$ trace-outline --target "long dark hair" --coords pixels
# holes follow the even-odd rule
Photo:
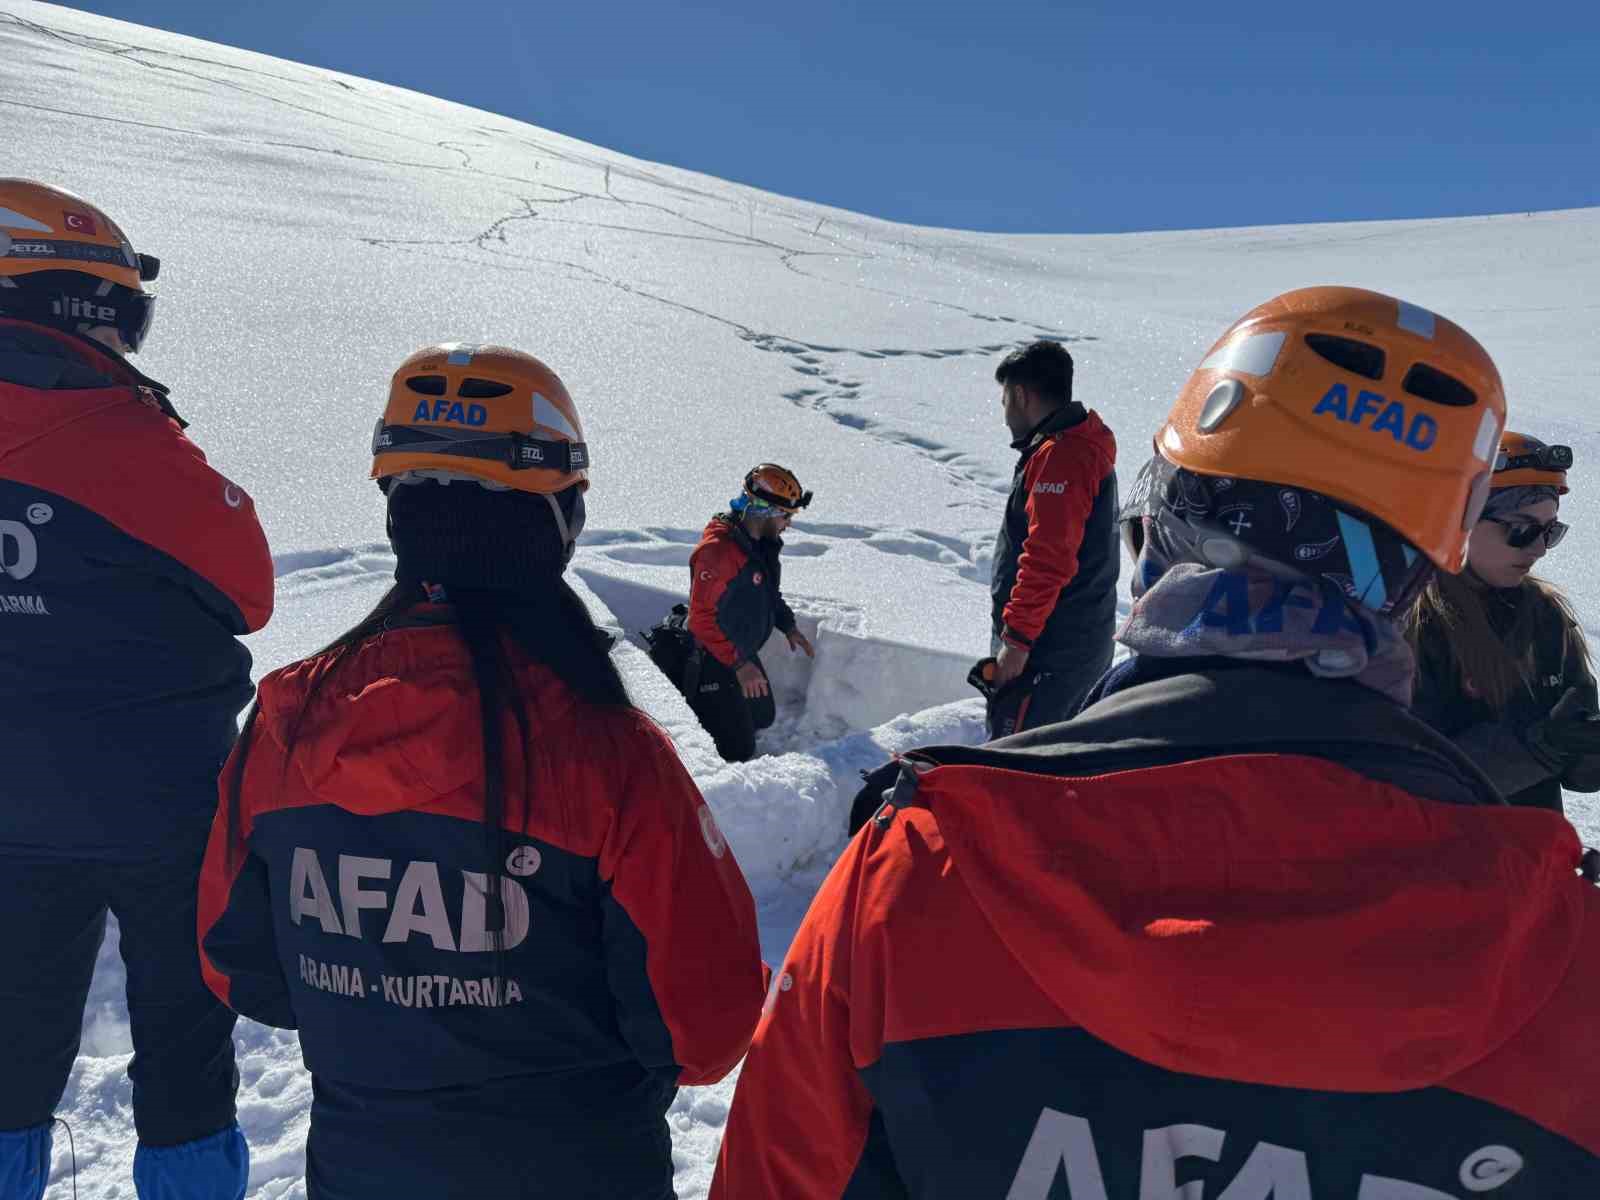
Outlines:
[[[1465,693],[1482,701],[1494,712],[1503,713],[1519,690],[1532,686],[1536,671],[1535,656],[1540,631],[1556,620],[1564,626],[1566,650],[1592,667],[1591,653],[1570,601],[1554,584],[1530,575],[1513,589],[1495,589],[1513,604],[1511,625],[1503,631],[1496,628],[1490,615],[1491,589],[1473,581],[1464,570],[1460,575],[1436,573],[1406,620],[1406,634],[1420,658],[1432,655]]]
[[[504,644],[509,638],[528,658],[549,668],[581,702],[604,707],[633,708],[632,701],[610,655],[611,638],[596,626],[584,602],[565,580],[553,576],[547,588],[518,592],[452,587],[447,593],[454,626],[465,645],[479,698],[484,783],[482,823],[487,907],[495,933],[496,977],[502,977],[503,929],[500,892],[506,849],[507,800],[520,800],[520,824],[525,823],[532,799],[529,793],[534,777],[535,731]],[[426,597],[419,583],[394,584],[366,617],[310,657],[329,659],[311,682],[285,734],[284,767],[287,771],[305,718],[325,683],[337,673],[338,665],[370,639],[385,636]],[[245,721],[226,788],[230,826],[229,867],[234,866],[234,845],[242,845],[241,816],[242,786],[259,711],[256,704]],[[507,787],[502,720],[509,711],[515,722],[526,767],[521,787]]]

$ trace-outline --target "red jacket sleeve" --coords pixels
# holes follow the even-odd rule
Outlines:
[[[274,599],[274,567],[254,506],[245,491],[209,466],[204,454],[169,417],[148,406],[119,397],[93,414],[93,423],[75,430],[70,426],[41,440],[25,454],[14,454],[7,460],[7,478],[44,487],[94,511],[136,541],[161,552],[171,561],[173,582],[192,593],[236,635],[261,629],[271,616]],[[87,454],[70,434],[93,439],[100,452]],[[112,454],[119,466],[107,469]]]
[[[603,928],[608,976],[622,1034],[641,1062],[649,1068],[678,1067],[680,1084],[699,1085],[719,1081],[743,1057],[760,1012],[765,981],[753,898],[729,846],[665,733],[641,716],[642,742],[626,750],[629,775],[613,824],[599,851],[599,874],[610,890]]]
[[[275,741],[251,718],[219,777],[219,799],[200,875],[197,922],[200,964],[205,983],[226,1006],[259,1022],[283,1028],[295,1028],[297,1024],[278,955],[266,864],[249,851],[253,792],[281,775]],[[233,786],[242,769],[237,823],[234,819]]]
[[[821,888],[794,939],[782,970],[774,982],[738,1083],[709,1200],[838,1200],[842,1197],[905,1196],[904,1190],[883,1189],[862,1167],[874,1102],[857,1072],[857,1060],[875,1062],[881,1047],[881,1026],[862,1015],[853,1039],[850,998],[852,991],[852,946],[860,882],[866,863],[870,829],[854,839]]]
[[[210,467],[200,449],[172,425],[161,478],[151,481],[155,491],[168,493],[171,512],[151,515],[145,540],[167,551],[229,599],[238,612],[241,633],[262,629],[270,618],[274,604],[274,570],[268,546],[251,498],[243,489]]]
[[[1043,444],[1028,461],[1024,474],[1028,532],[1018,563],[1017,576],[1002,617],[1006,633],[1016,634],[1014,643],[1027,649],[1043,630],[1062,589],[1075,577],[1078,567],[1078,553],[1099,489],[1110,466],[1089,446],[1079,440],[1056,437]]]
[[[735,644],[725,636],[717,620],[718,606],[727,588],[744,566],[746,559],[736,545],[727,541],[710,541],[702,544],[693,554],[690,561],[691,575],[689,631],[720,663],[732,668],[739,664],[739,655]]]

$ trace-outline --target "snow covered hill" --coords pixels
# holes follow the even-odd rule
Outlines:
[[[1108,236],[998,236],[902,226],[632,159],[546,130],[400,89],[24,0],[0,0],[0,173],[58,181],[108,209],[142,248],[164,258],[158,321],[141,367],[167,383],[214,463],[253,492],[277,555],[279,615],[251,644],[262,672],[312,648],[352,622],[383,589],[389,570],[379,494],[365,478],[369,438],[393,369],[417,345],[440,339],[504,342],[536,353],[559,370],[580,407],[596,460],[588,531],[573,576],[622,633],[644,628],[686,589],[686,558],[700,527],[759,459],[790,464],[818,497],[791,537],[784,581],[819,654],[814,664],[772,651],[785,717],[752,764],[723,765],[679,698],[633,646],[620,651],[631,687],[673,733],[759,895],[768,957],[776,961],[839,844],[856,771],[916,742],[978,739],[980,709],[963,682],[966,664],[986,650],[988,553],[1012,464],[991,370],[1004,351],[1041,335],[1068,341],[1077,362],[1078,394],[1117,430],[1128,482],[1179,384],[1220,330],[1251,305],[1291,286],[1341,282],[1392,291],[1461,321],[1494,352],[1509,385],[1514,425],[1575,446],[1577,488],[1563,508],[1575,531],[1544,567],[1600,630],[1594,461],[1600,446],[1591,400],[1600,374],[1600,209],[1481,218]],[[131,1196],[126,1024],[114,938],[101,959],[84,1045],[62,1112],[75,1128],[81,1196]],[[253,1144],[252,1197],[299,1196],[309,1088],[293,1035],[241,1024],[241,1118]],[[673,1114],[680,1194],[703,1195],[732,1083],[684,1091]],[[1600,815],[1585,797],[1568,802],[1590,843],[1600,838]],[[1249,148],[1219,142],[1215,171]],[[57,1179],[70,1172],[65,1138],[57,1142]]]

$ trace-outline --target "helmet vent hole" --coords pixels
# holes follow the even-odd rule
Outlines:
[[[462,382],[458,393],[461,399],[486,399],[495,398],[509,394],[514,390],[511,385],[497,381],[469,377]]]
[[[1424,363],[1416,363],[1408,371],[1402,385],[1404,391],[1419,398],[1451,407],[1470,407],[1476,403],[1477,397],[1472,389],[1457,379]]]
[[[1305,335],[1306,344],[1321,357],[1334,365],[1370,380],[1377,381],[1382,379],[1385,365],[1385,352],[1380,348],[1364,342],[1332,335],[1314,333]]]
[[[405,381],[408,389],[416,393],[427,396],[445,396],[447,385],[445,377],[441,375],[423,375],[410,377]]]

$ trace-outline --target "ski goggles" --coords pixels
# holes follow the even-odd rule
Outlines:
[[[1495,517],[1486,517],[1482,519],[1503,527],[1507,545],[1515,549],[1526,549],[1543,537],[1546,549],[1553,549],[1563,540],[1570,527],[1561,521],[1553,519],[1543,523],[1520,521]],[[1567,449],[1564,447],[1551,447],[1550,449]]]
[[[146,340],[154,321],[156,297],[150,294],[134,292],[128,289],[118,289],[121,293],[115,306],[116,318],[113,323],[121,339],[131,352],[137,352]]]
[[[1568,445],[1548,445],[1514,455],[1501,448],[1495,461],[1494,469],[1495,473],[1527,468],[1555,471],[1565,471],[1573,466],[1573,452]]]
[[[760,518],[776,518],[780,517],[792,519],[796,516],[795,510],[759,500],[750,500],[744,508],[744,512],[749,515]]]
[[[744,487],[745,494],[750,497],[752,505],[760,505],[780,510],[792,516],[800,509],[808,507],[814,495],[810,490],[804,490],[797,498],[791,499],[779,495],[762,486],[757,482],[747,477]]]

